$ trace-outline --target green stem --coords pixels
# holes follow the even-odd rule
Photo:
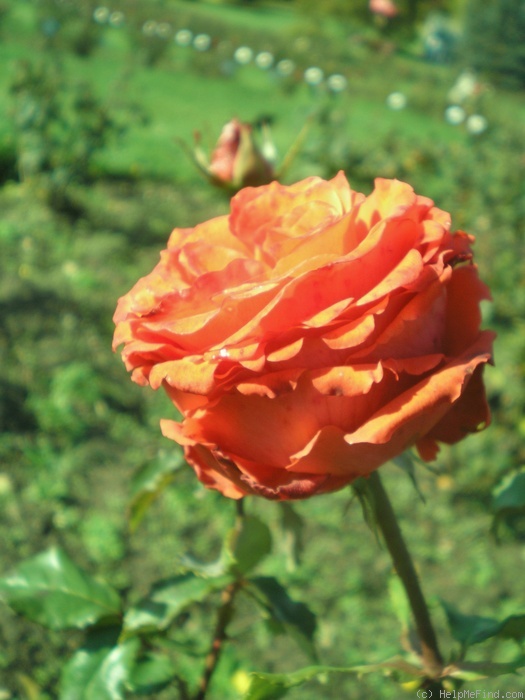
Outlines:
[[[219,608],[211,647],[205,661],[204,668],[194,700],[205,700],[212,677],[216,669],[223,649],[224,643],[227,639],[227,628],[233,616],[234,610],[234,600],[236,595],[242,584],[242,580],[238,579],[226,586],[221,595],[221,604]],[[243,500],[236,501],[236,517],[235,528],[239,531],[242,527],[244,516],[244,507]]]
[[[439,650],[436,636],[425,599],[420,586],[417,574],[390,501],[377,471],[370,475],[367,482],[372,498],[372,505],[376,522],[381,532],[394,564],[395,569],[403,585],[414,617],[421,646],[422,657],[425,671],[430,679],[438,679],[441,675],[443,668],[443,661]]]
[[[230,584],[223,590],[221,600],[221,605],[219,609],[211,648],[206,658],[203,675],[200,680],[198,691],[194,700],[204,700],[206,696],[211,680],[217,666],[223,647],[224,643],[227,638],[227,627],[233,615],[234,607],[234,598],[240,586],[240,581],[235,581]]]

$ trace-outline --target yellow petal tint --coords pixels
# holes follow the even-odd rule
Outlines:
[[[204,395],[210,392],[214,385],[214,365],[202,362],[198,357],[187,357],[177,361],[161,363],[154,366],[151,371],[149,377],[149,381],[152,388],[156,389],[160,387],[164,381],[168,384],[184,392],[188,392],[194,394]]]
[[[310,237],[320,230],[325,230],[343,216],[361,196],[351,190],[342,172],[328,182],[316,177],[309,178],[289,187],[283,186],[276,182],[261,188],[244,188],[232,200],[231,206],[230,225],[232,233],[249,246],[255,259],[275,261],[283,259],[288,253],[292,252],[301,239]]]
[[[413,208],[422,203],[429,210],[433,203],[430,199],[417,196],[411,186],[398,180],[389,180],[381,178],[376,178],[373,192],[360,207],[358,218],[359,224],[369,230],[380,221],[405,215],[407,211]]]
[[[382,302],[368,309],[366,314],[348,321],[335,330],[329,330],[323,334],[323,342],[330,348],[335,350],[340,349],[349,349],[364,343],[374,332],[376,328],[376,317],[381,315],[384,311],[386,306],[386,300],[382,300]]]

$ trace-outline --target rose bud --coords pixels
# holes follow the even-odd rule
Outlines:
[[[200,145],[200,133],[195,134],[196,145],[193,153],[195,161],[211,182],[215,185],[236,191],[245,186],[255,186],[270,183],[275,176],[273,165],[273,159],[268,157],[267,153],[272,145],[267,129],[263,131],[264,142],[260,149],[255,142],[252,126],[234,119],[224,126],[216,146],[213,151],[209,162]]]
[[[450,231],[450,216],[402,181],[378,179],[369,197],[351,190],[342,172],[328,182],[314,176],[288,187],[278,183],[241,190],[231,201],[231,213],[187,229],[175,229],[157,266],[120,300],[115,314],[114,349],[123,344],[122,357],[135,382],[165,389],[183,419],[161,421],[162,433],[183,446],[187,460],[205,485],[235,499],[251,493],[272,499],[298,499],[339,489],[372,472],[413,445],[425,461],[435,458],[439,442],[452,444],[490,423],[482,376],[483,366],[491,360],[493,333],[481,329],[480,302],[490,296],[472,259],[472,235]]]
[[[377,15],[388,18],[392,18],[398,15],[399,11],[395,3],[391,0],[370,0],[369,4],[369,8],[371,12]]]

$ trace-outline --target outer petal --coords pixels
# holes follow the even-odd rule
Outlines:
[[[383,462],[389,459],[413,444],[432,430],[452,408],[466,390],[475,370],[491,359],[492,333],[482,334],[474,346],[463,356],[451,362],[442,369],[430,375],[410,390],[397,397],[378,412],[362,427],[345,438],[350,445],[357,445],[365,443],[375,445],[386,445]]]

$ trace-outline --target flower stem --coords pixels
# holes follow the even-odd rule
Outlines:
[[[227,637],[227,627],[232,617],[234,600],[236,594],[240,586],[240,582],[236,581],[229,584],[223,591],[221,605],[219,609],[211,648],[207,656],[205,663],[204,671],[199,683],[198,692],[193,700],[204,700],[206,696],[212,676],[216,668],[222,651],[223,645]]]
[[[221,599],[221,604],[218,610],[216,623],[211,647],[205,661],[204,668],[194,700],[205,700],[212,677],[218,664],[224,643],[227,638],[227,628],[232,618],[234,611],[234,600],[236,595],[242,584],[241,580],[237,579],[226,586],[222,592]],[[236,518],[235,527],[237,531],[241,530],[244,517],[244,510],[242,498],[236,502]]]
[[[443,661],[439,650],[436,636],[425,599],[421,589],[415,568],[401,531],[389,498],[377,471],[371,474],[367,481],[369,491],[372,497],[372,506],[376,522],[381,532],[394,564],[395,569],[404,587],[415,621],[421,647],[422,657],[425,671],[430,679],[438,679],[441,675],[443,668]]]

